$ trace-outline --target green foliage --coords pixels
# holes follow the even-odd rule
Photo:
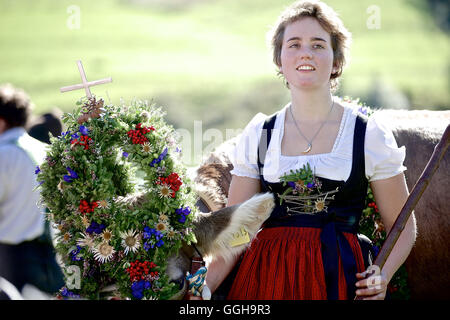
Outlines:
[[[145,102],[134,101],[129,105],[109,105],[99,109],[102,114],[90,118],[80,125],[79,119],[101,105],[95,99],[81,100],[79,109],[65,115],[63,121],[69,130],[58,137],[52,137],[46,159],[40,168],[37,179],[42,182],[40,186],[43,201],[49,210],[48,217],[59,229],[56,248],[65,266],[65,275],[70,274],[70,266],[77,266],[82,271],[81,287],[73,289],[71,294],[90,299],[100,299],[106,296],[100,291],[112,283],[117,286],[116,294],[132,299],[147,298],[168,299],[179,290],[169,282],[166,274],[167,258],[171,255],[176,254],[184,241],[189,243],[195,239],[191,229],[195,208],[195,197],[191,191],[185,169],[181,164],[177,141],[173,128],[165,123],[162,110]],[[141,278],[132,280],[128,269],[134,261],[155,263],[153,276],[141,271]],[[143,205],[133,206],[120,198],[145,189]],[[152,287],[145,289],[141,298],[130,287],[138,280],[146,280]],[[180,220],[177,208],[192,208],[185,221]],[[141,186],[134,186],[136,168],[142,172]],[[132,138],[139,128],[146,128],[139,143]],[[134,240],[135,246],[126,243],[126,239]],[[60,292],[62,296],[68,297],[66,289]],[[95,226],[104,226],[98,230]],[[167,192],[163,194],[163,187]],[[149,233],[150,228],[154,234]]]
[[[368,188],[366,199],[366,207],[363,211],[360,221],[359,232],[367,236],[371,240],[376,252],[378,252],[382,246],[387,236],[377,205],[376,205],[373,193],[370,187]],[[407,274],[405,266],[403,264],[394,275],[389,284],[388,289],[392,299],[405,300],[410,298],[410,293],[407,281]],[[370,117],[374,111],[357,100],[353,100],[360,108],[360,112]],[[346,97],[346,101],[352,101],[351,97]]]

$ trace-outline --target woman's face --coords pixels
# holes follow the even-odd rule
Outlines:
[[[309,17],[305,17],[288,25],[285,30],[284,35],[281,52],[281,71],[292,89],[293,87],[299,89],[312,89],[324,87],[329,87],[331,74],[334,70],[333,65],[333,52],[331,42],[330,34],[322,28],[318,21],[314,18]]]

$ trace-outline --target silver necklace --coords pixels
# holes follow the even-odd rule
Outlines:
[[[293,114],[292,109],[292,103],[289,108],[291,116],[298,131],[303,138],[308,142],[308,148],[301,153],[305,154],[311,151],[312,147],[312,143],[325,124],[327,121],[328,123],[328,119],[334,107],[334,101],[332,101],[332,106],[331,104],[330,110],[325,119],[325,120],[320,127],[316,132],[310,141],[301,131]]]

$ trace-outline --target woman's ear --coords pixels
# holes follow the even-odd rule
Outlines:
[[[338,73],[340,68],[340,66],[335,62],[334,61],[331,73],[331,75],[334,75]]]

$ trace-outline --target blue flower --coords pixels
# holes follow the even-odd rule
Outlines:
[[[310,181],[307,185],[307,188],[311,188],[315,187],[315,184],[313,180],[311,183]]]
[[[144,249],[147,251],[154,248],[156,244],[157,247],[161,247],[165,243],[162,241],[163,235],[164,234],[158,231],[153,228],[149,228],[147,225],[144,229],[143,236],[144,239],[149,240],[144,243]]]
[[[144,282],[143,280],[139,280],[141,281],[133,282],[133,284],[131,286],[132,294],[135,298],[140,299],[142,299],[143,298]]]
[[[103,230],[107,227],[103,224],[99,224],[94,221],[93,221],[86,230],[87,233],[94,233],[99,234],[103,232]]]
[[[125,152],[124,153],[123,151],[122,156],[126,158],[129,156],[129,153]]]
[[[72,261],[80,261],[84,259],[81,257],[76,256],[78,255],[81,249],[81,247],[77,245],[77,248],[71,251],[70,254]]]
[[[141,280],[139,281],[133,282],[133,284],[131,286],[132,293],[133,297],[137,298],[138,299],[142,299],[143,297],[143,291],[151,288],[151,284],[149,281]]]
[[[152,247],[153,249],[153,247],[150,242],[149,243],[148,241],[144,243],[144,250],[147,251],[151,249]]]
[[[184,208],[182,207],[178,209],[174,212],[180,216],[178,220],[179,222],[184,224],[186,220],[186,218],[191,212],[191,211],[188,205],[187,207]]]
[[[151,237],[154,233],[155,229],[151,228],[150,229],[147,225],[144,229],[143,238],[146,239],[150,239]]]
[[[289,187],[294,188],[295,190],[296,184],[295,186],[295,182],[293,182],[289,181],[288,183]]]
[[[166,147],[162,153],[158,156],[159,157],[153,160],[152,161],[150,165],[152,167],[153,167],[157,164],[158,164],[166,157],[168,152],[168,148]]]
[[[79,127],[79,132],[84,135],[88,135],[89,131],[88,131],[87,127],[86,127],[82,125]]]
[[[78,176],[77,173],[70,168],[71,167],[66,167],[67,171],[69,172],[71,177],[75,179],[79,177]]]
[[[57,138],[60,139],[66,136],[66,135],[70,135],[70,130],[64,132],[62,132],[60,136]]]
[[[138,281],[136,281],[132,283],[131,288],[134,291],[142,291],[144,288],[144,281],[142,280]]]
[[[80,298],[80,296],[76,294],[75,294],[67,289],[66,287],[63,287],[60,291],[61,296],[67,298]]]
[[[39,167],[40,166],[36,166],[35,174],[37,174],[41,171]]]
[[[69,182],[67,183],[71,183],[74,180],[72,179],[77,179],[78,177],[77,173],[70,168],[71,167],[66,167],[66,169],[69,173],[69,175],[64,175],[63,177],[64,181]]]

